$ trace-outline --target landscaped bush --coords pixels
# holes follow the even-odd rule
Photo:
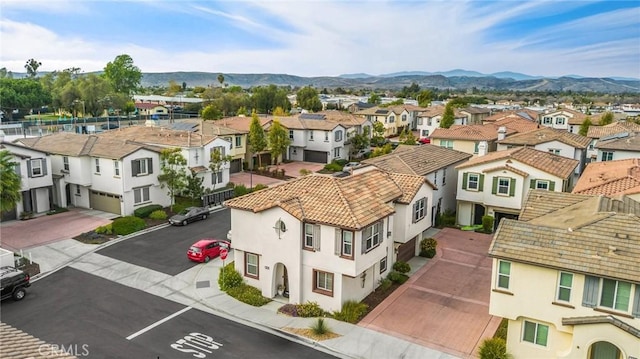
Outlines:
[[[318,318],[310,328],[314,334],[319,335],[323,335],[330,331],[329,330],[329,329],[323,318]]]
[[[350,161],[343,159],[338,159],[333,161],[334,162],[341,166],[342,167],[348,163]]]
[[[456,216],[455,211],[449,210],[448,210],[436,217],[436,226],[440,228],[445,227],[451,227],[455,226],[456,218]]]
[[[385,291],[389,289],[393,283],[390,279],[386,278],[384,278],[379,281],[379,285],[377,289],[375,290],[378,290]]]
[[[232,288],[237,287],[244,284],[241,274],[235,269],[233,262],[232,262],[221,268],[218,278],[218,283],[221,290],[226,291]]]
[[[342,171],[343,165],[341,165],[334,161],[324,166],[324,169],[331,172],[337,172]]]
[[[230,296],[244,303],[257,307],[262,306],[270,302],[271,300],[267,298],[263,297],[260,290],[252,286],[245,284],[241,284],[241,285],[230,288],[226,291]]]
[[[165,211],[163,210],[155,210],[157,211],[153,211],[149,216],[150,219],[157,220],[163,220],[167,219],[167,215]]]
[[[302,176],[304,176],[308,175],[312,173],[312,172],[313,171],[303,168],[299,170],[299,174]]]
[[[420,247],[420,254],[419,254],[421,257],[432,258],[434,257],[436,253],[437,241],[433,238],[425,238],[421,240]]]
[[[153,212],[157,210],[161,210],[163,207],[160,205],[155,204],[151,204],[143,207],[138,208],[134,211],[134,215],[137,217],[142,218],[146,218]]]
[[[411,269],[409,264],[407,262],[399,260],[400,261],[396,261],[393,265],[393,270],[404,274],[408,273]]]
[[[494,225],[494,218],[493,216],[485,215],[486,216],[482,216],[482,229],[484,233],[490,233],[493,231]]]
[[[303,317],[319,317],[324,316],[325,312],[319,305],[318,303],[309,301],[302,304],[297,304],[297,312],[298,316]]]
[[[118,218],[113,221],[112,226],[113,233],[120,235],[126,235],[145,229],[146,225],[145,221],[141,218],[134,216],[128,216],[124,217]]]
[[[366,313],[368,309],[368,305],[364,303],[353,301],[346,301],[342,306],[341,311],[332,313],[333,318],[342,321],[354,324],[358,322]]]
[[[104,234],[109,235],[113,234],[113,230],[112,225],[111,223],[108,224],[104,226],[101,226],[95,229],[95,233],[100,234]]]
[[[235,197],[238,197],[247,194],[251,192],[245,185],[241,184],[234,186],[234,193]]]
[[[507,340],[508,326],[508,320],[504,318],[501,321],[501,322],[494,335],[494,338],[500,338],[506,341]]]
[[[290,304],[290,303],[284,305],[278,309],[278,312],[289,316],[296,317],[298,316],[297,309],[297,305],[295,304]]]
[[[506,359],[511,356],[507,354],[506,347],[506,341],[501,338],[490,338],[483,341],[479,349],[479,354],[481,359]]]
[[[264,189],[268,188],[268,186],[263,184],[258,184],[253,187],[252,192],[254,192]]]
[[[394,271],[392,271],[388,274],[387,278],[391,281],[395,283],[401,284],[405,283],[408,279],[409,277],[406,275],[402,273]]]

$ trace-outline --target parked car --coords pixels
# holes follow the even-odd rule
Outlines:
[[[17,301],[21,300],[27,295],[26,288],[30,286],[30,276],[24,271],[8,266],[0,267],[0,284],[1,300],[12,298]]]
[[[349,172],[355,169],[360,167],[362,165],[358,162],[349,162],[343,166],[343,171],[345,172]]]
[[[119,127],[118,123],[116,122],[110,122],[101,125],[101,129],[104,130],[118,129]]]
[[[429,138],[423,137],[425,138],[421,138],[417,141],[420,143],[423,144],[430,144],[430,138]]]
[[[197,220],[203,220],[207,218],[209,214],[209,209],[202,207],[188,207],[183,210],[177,214],[169,218],[169,223],[173,225],[186,225]]]
[[[187,252],[187,257],[191,260],[197,262],[202,262],[206,263],[211,259],[218,257],[222,248],[231,249],[231,243],[227,241],[210,238],[206,238],[200,240],[192,245]]]

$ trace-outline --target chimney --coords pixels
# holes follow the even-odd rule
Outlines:
[[[483,156],[487,154],[488,146],[488,145],[487,141],[480,141],[478,145],[478,156]]]
[[[498,129],[498,138],[497,136],[498,141],[503,140],[505,139],[507,130],[505,126],[500,126]]]

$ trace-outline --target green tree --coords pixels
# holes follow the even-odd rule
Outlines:
[[[180,84],[173,80],[171,80],[170,79],[169,84],[167,91],[167,95],[170,96],[174,96],[182,91],[182,88]]]
[[[380,95],[379,95],[375,93],[371,93],[367,101],[368,102],[366,103],[379,105],[380,104],[382,99],[381,99]]]
[[[444,112],[441,122],[440,120],[440,127],[443,128],[450,128],[455,122],[455,117],[453,105],[449,103],[446,104]]]
[[[195,171],[188,171],[191,173],[187,177],[187,183],[185,191],[185,195],[191,199],[193,203],[196,203],[200,200],[204,193],[204,189],[203,185],[204,177],[200,176],[199,177]]]
[[[388,143],[380,147],[378,147],[374,149],[371,153],[370,158],[376,157],[391,153],[393,149],[390,143]]]
[[[223,74],[219,74],[217,77],[218,82],[219,82],[221,86],[222,88],[225,80],[225,78]]]
[[[277,164],[281,155],[286,151],[291,142],[288,132],[280,123],[278,119],[274,119],[268,132],[268,141],[272,158]]]
[[[180,148],[165,148],[160,152],[161,169],[161,173],[158,178],[162,188],[167,188],[170,199],[171,200],[170,209],[173,210],[173,205],[175,202],[175,196],[187,189],[187,173],[186,169],[187,161],[184,157]]]
[[[607,125],[613,123],[614,117],[613,113],[609,111],[606,111],[601,117],[599,123],[602,127],[602,125]]]
[[[256,112],[253,112],[248,137],[248,145],[252,156],[258,155],[258,166],[262,168],[261,157],[259,154],[267,148],[267,138],[264,130],[260,123],[259,117]],[[253,168],[253,163],[250,163],[250,168]]]
[[[142,72],[138,67],[134,65],[133,59],[128,54],[124,54],[116,57],[113,62],[110,62],[105,66],[103,75],[111,84],[114,90],[118,93],[122,93],[130,96],[140,84],[142,76]]]
[[[38,68],[43,64],[41,62],[32,58],[28,60],[24,66],[27,72],[28,77],[31,78],[36,78]]]
[[[378,121],[374,121],[372,124],[373,132],[371,141],[372,145],[376,146],[380,146],[384,143],[384,138],[385,128],[383,123]]]
[[[51,100],[50,94],[44,90],[41,82],[30,78],[19,79],[5,78],[0,78],[0,106],[10,122],[13,118],[13,109],[20,109],[23,113],[29,109],[43,106],[49,104]]]
[[[217,120],[221,118],[222,118],[222,113],[218,107],[218,106],[211,104],[213,105],[209,105],[202,109],[201,114],[202,119],[207,121],[210,120]]]
[[[12,154],[7,150],[0,150],[0,212],[8,211],[15,208],[17,204],[21,199],[21,176],[16,171],[17,164],[13,159]]]
[[[95,117],[101,116],[104,111],[110,103],[104,99],[113,97],[112,89],[107,80],[92,73],[78,79],[67,82],[66,86],[60,94],[61,106],[62,108],[67,101],[71,101],[74,103],[83,102],[84,106],[83,110]]]
[[[309,111],[316,112],[322,110],[322,104],[319,97],[318,93],[315,89],[310,86],[307,86],[298,91],[296,97],[298,106],[304,109]]]
[[[213,173],[213,178],[215,179],[213,182],[213,188],[215,189],[216,185],[218,182],[218,176],[217,174],[221,171],[225,164],[229,163],[232,159],[232,156],[224,154],[224,148],[222,149],[216,146],[210,153],[210,158],[209,167]]]
[[[360,151],[370,147],[370,131],[369,126],[365,126],[362,133],[348,133],[347,137],[348,136],[350,140],[351,146],[350,157],[352,157]]]
[[[417,140],[412,131],[410,131],[406,126],[401,133],[399,137],[399,142],[403,144],[409,145],[413,145],[417,144]]]
[[[133,101],[128,101],[125,105],[123,109],[126,115],[128,120],[130,120],[130,114],[135,112],[136,109],[135,104]]]
[[[423,90],[418,93],[418,94],[416,98],[420,107],[428,107],[430,104],[432,100],[432,96],[433,96],[432,92],[428,90]]]
[[[579,134],[583,136],[587,136],[588,130],[589,128],[592,124],[590,117],[591,116],[587,116],[583,122],[581,124],[579,130]]]
[[[259,113],[272,113],[276,107],[281,107],[287,112],[291,110],[291,104],[287,96],[287,92],[283,89],[279,88],[272,84],[266,87],[261,86],[253,89],[253,93],[251,97],[252,108]]]
[[[284,117],[288,116],[288,114],[283,108],[278,106],[273,111],[273,116]]]

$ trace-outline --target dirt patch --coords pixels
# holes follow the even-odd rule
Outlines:
[[[288,332],[293,333],[297,335],[306,337],[316,341],[321,341],[335,338],[340,336],[340,335],[329,331],[323,334],[316,334],[312,329],[308,328],[292,328],[286,327],[282,329]]]
[[[388,288],[384,289],[379,287],[373,292],[363,299],[362,302],[368,305],[367,311],[361,319],[365,317],[369,313],[377,306],[381,303],[397,289],[402,285],[398,283],[392,283]]]

